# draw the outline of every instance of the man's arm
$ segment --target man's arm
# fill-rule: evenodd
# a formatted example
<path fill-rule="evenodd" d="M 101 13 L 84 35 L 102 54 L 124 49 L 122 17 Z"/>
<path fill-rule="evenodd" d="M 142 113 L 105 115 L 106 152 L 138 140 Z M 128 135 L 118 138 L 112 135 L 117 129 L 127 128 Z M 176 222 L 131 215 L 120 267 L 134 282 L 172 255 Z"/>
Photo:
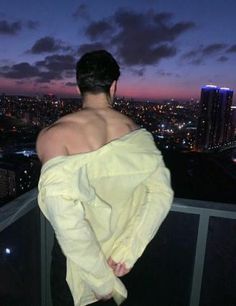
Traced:
<path fill-rule="evenodd" d="M 79 268 L 78 272 L 80 276 L 97 296 L 104 297 L 113 291 L 114 283 L 114 276 L 106 261 L 106 259 L 94 234 L 88 223 L 85 219 L 84 212 L 82 205 L 72 197 L 59 191 L 53 191 L 53 196 L 47 195 L 51 193 L 50 190 L 51 186 L 46 186 L 41 189 L 40 195 L 46 207 L 42 209 L 50 222 L 54 230 L 59 243 L 65 256 L 75 264 Z M 42 207 L 42 202 L 40 206 Z"/>
<path fill-rule="evenodd" d="M 59 174 L 56 169 L 52 175 L 49 174 L 41 175 L 39 187 L 39 206 L 53 227 L 57 238 L 65 256 L 77 265 L 79 268 L 80 277 L 86 282 L 97 297 L 104 298 L 111 297 L 111 293 L 114 287 L 115 277 L 107 262 L 94 233 L 85 219 L 83 207 L 82 205 L 70 190 L 71 178 Z M 44 163 L 57 156 L 67 155 L 67 151 L 65 147 L 62 143 L 63 135 L 60 130 L 61 126 L 57 126 L 47 130 L 42 131 L 39 136 L 37 142 L 37 149 L 40 160 Z"/>
<path fill-rule="evenodd" d="M 152 240 L 160 226 L 170 209 L 173 198 L 173 192 L 170 183 L 170 177 L 168 169 L 165 166 L 161 156 L 160 157 L 160 161 L 155 171 L 144 183 L 146 191 L 146 200 L 139 208 L 136 213 L 130 221 L 126 229 L 116 241 L 111 254 L 111 258 L 114 268 L 117 268 L 117 264 L 121 264 L 127 270 L 123 270 L 124 275 L 128 269 L 132 268 L 137 259 L 141 256 L 148 243 Z"/>
<path fill-rule="evenodd" d="M 64 140 L 65 136 L 63 131 L 65 128 L 63 124 L 61 123 L 57 123 L 59 124 L 55 124 L 48 128 L 43 129 L 39 134 L 37 138 L 36 144 L 36 148 L 37 152 L 39 158 L 42 163 L 43 164 L 52 158 L 53 158 L 57 156 L 68 155 L 68 152 L 66 147 L 64 144 Z"/>

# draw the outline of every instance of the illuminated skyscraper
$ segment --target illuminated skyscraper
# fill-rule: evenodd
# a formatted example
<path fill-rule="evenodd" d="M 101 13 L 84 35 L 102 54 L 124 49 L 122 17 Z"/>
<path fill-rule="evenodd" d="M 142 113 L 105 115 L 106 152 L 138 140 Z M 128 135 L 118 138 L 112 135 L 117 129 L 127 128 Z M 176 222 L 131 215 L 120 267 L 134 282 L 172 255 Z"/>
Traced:
<path fill-rule="evenodd" d="M 234 104 L 231 108 L 232 116 L 232 139 L 235 140 L 236 140 L 236 107 Z"/>
<path fill-rule="evenodd" d="M 233 118 L 232 114 L 233 114 L 231 106 L 232 106 L 233 98 L 233 91 L 228 88 L 220 88 L 221 111 L 221 116 L 220 120 L 221 124 L 220 136 L 219 134 L 220 145 L 222 145 L 232 140 L 233 134 Z"/>
<path fill-rule="evenodd" d="M 203 87 L 202 86 L 199 114 L 197 133 L 196 146 L 197 150 L 202 151 L 206 151 L 212 149 L 217 148 L 229 141 L 232 134 L 232 129 L 231 108 L 233 95 L 233 91 L 228 88 L 222 88 L 212 85 L 207 85 Z"/>

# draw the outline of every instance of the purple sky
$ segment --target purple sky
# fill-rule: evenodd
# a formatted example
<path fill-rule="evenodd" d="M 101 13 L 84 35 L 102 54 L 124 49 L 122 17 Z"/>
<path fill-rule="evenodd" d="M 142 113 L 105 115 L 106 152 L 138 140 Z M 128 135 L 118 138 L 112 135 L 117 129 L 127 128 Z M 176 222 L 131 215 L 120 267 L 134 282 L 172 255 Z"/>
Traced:
<path fill-rule="evenodd" d="M 60 96 L 76 96 L 74 64 L 84 52 L 94 49 L 105 48 L 115 56 L 120 64 L 122 72 L 118 88 L 118 95 L 155 99 L 184 98 L 198 98 L 202 86 L 209 83 L 235 90 L 236 84 L 236 20 L 235 16 L 236 8 L 236 0 L 144 0 L 97 1 L 91 0 L 84 1 L 62 0 L 30 0 L 1 0 L 0 13 L 0 93 L 13 94 L 34 94 L 53 93 Z"/>

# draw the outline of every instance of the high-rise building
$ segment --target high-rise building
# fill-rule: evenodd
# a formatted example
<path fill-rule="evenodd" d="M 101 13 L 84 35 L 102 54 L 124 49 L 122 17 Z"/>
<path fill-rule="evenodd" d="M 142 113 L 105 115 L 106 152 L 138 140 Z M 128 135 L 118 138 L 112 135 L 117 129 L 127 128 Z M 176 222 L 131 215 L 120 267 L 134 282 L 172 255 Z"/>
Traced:
<path fill-rule="evenodd" d="M 233 140 L 236 140 L 236 107 L 234 104 L 232 107 L 231 105 L 232 120 L 232 136 Z"/>
<path fill-rule="evenodd" d="M 22 154 L 17 154 L 24 152 L 15 152 L 16 154 L 12 154 L 3 156 L 0 161 L 0 207 L 14 198 L 24 193 L 37 186 L 38 181 L 40 172 L 40 163 L 38 158 L 31 156 L 27 157 Z"/>
<path fill-rule="evenodd" d="M 232 136 L 232 114 L 231 110 L 233 94 L 233 91 L 228 88 L 221 88 L 217 86 L 213 85 L 207 85 L 202 87 L 201 94 L 198 123 L 196 142 L 196 149 L 199 151 L 205 151 L 213 149 L 218 148 L 228 142 Z"/>
<path fill-rule="evenodd" d="M 1 163 L 0 166 L 0 207 L 5 200 L 13 198 L 16 194 L 16 178 L 15 172 L 13 169 L 9 169 L 9 165 L 5 163 Z"/>

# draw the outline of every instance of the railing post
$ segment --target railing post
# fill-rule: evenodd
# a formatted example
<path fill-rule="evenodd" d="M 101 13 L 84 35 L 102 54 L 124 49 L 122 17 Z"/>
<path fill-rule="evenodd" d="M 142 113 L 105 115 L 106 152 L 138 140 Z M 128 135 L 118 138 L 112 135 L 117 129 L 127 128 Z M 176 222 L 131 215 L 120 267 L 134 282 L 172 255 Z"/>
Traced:
<path fill-rule="evenodd" d="M 40 220 L 41 218 L 41 223 L 40 221 L 41 227 L 41 306 L 52 306 L 51 300 L 50 287 L 50 274 L 51 256 L 51 252 L 53 240 L 53 233 L 52 229 L 50 225 L 46 219 L 41 212 Z"/>
<path fill-rule="evenodd" d="M 199 306 L 201 290 L 203 272 L 205 256 L 206 247 L 208 230 L 209 220 L 209 215 L 207 214 L 200 214 L 199 224 L 198 229 L 198 233 L 197 240 L 195 257 L 192 284 L 190 302 L 190 306 Z"/>

